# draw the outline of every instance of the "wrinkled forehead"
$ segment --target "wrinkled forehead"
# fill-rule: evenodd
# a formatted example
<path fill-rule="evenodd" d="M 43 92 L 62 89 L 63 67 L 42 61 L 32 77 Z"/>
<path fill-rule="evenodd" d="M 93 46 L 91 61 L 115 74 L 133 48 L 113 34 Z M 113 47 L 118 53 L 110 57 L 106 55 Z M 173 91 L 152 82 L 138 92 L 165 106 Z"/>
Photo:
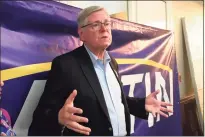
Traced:
<path fill-rule="evenodd" d="M 94 22 L 103 22 L 110 21 L 111 20 L 109 15 L 107 11 L 104 9 L 94 12 L 87 17 L 87 22 L 91 22 L 89 23 Z"/>

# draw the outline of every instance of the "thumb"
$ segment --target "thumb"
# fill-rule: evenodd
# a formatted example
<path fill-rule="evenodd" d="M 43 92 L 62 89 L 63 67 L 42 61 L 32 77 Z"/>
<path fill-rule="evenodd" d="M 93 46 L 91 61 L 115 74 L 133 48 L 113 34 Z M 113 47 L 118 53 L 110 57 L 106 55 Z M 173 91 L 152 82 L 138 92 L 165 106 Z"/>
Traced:
<path fill-rule="evenodd" d="M 160 91 L 161 90 L 156 90 L 158 91 L 154 91 L 153 93 L 150 94 L 155 97 Z"/>
<path fill-rule="evenodd" d="M 74 103 L 73 102 L 77 94 L 77 90 L 75 89 L 76 90 L 72 90 L 74 91 L 70 94 L 65 103 L 68 104 Z"/>
<path fill-rule="evenodd" d="M 156 113 L 155 112 L 151 112 L 154 118 L 156 117 Z"/>

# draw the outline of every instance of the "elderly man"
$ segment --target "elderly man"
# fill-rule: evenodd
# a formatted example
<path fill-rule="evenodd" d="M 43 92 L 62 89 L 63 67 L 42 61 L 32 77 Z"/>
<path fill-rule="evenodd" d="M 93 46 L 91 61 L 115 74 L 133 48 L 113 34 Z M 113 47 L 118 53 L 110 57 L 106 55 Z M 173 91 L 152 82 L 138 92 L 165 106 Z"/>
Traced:
<path fill-rule="evenodd" d="M 147 119 L 149 112 L 156 116 L 156 112 L 166 117 L 168 116 L 163 112 L 172 112 L 165 107 L 171 104 L 156 100 L 155 97 L 158 92 L 157 90 L 145 98 L 137 98 L 125 97 L 120 80 L 117 73 L 118 69 L 116 61 L 110 56 L 106 49 L 112 43 L 111 24 L 111 20 L 108 14 L 104 8 L 97 6 L 91 6 L 81 11 L 78 17 L 78 32 L 81 40 L 84 44 L 78 48 L 68 53 L 58 56 L 53 60 L 52 65 L 45 88 L 45 90 L 34 113 L 32 123 L 29 130 L 29 135 L 82 135 L 121 136 L 130 135 L 130 113 L 142 119 Z"/>

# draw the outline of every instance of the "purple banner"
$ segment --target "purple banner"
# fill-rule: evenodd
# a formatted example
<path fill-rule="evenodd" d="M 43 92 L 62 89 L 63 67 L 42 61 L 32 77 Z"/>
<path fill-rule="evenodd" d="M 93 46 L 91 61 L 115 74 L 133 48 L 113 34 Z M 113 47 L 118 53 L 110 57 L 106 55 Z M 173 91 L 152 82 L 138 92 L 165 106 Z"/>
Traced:
<path fill-rule="evenodd" d="M 70 51 L 78 47 L 82 44 L 78 39 L 76 18 L 78 13 L 81 9 L 52 1 L 1 1 L 0 17 L 1 25 L 1 80 L 5 81 L 5 85 L 3 89 L 1 101 L 1 108 L 5 110 L 10 120 L 10 125 L 17 135 L 27 135 L 28 129 L 31 123 L 33 112 L 37 105 L 44 88 L 45 83 L 52 59 L 57 56 Z M 145 97 L 155 90 L 160 89 L 160 94 L 157 95 L 157 99 L 172 103 L 174 106 L 169 108 L 174 110 L 170 113 L 168 118 L 164 118 L 158 115 L 155 119 L 150 113 L 148 120 L 143 120 L 131 115 L 131 127 L 132 135 L 141 136 L 158 135 L 163 136 L 171 135 L 178 136 L 182 135 L 179 96 L 178 76 L 175 51 L 174 47 L 173 34 L 171 31 L 161 29 L 112 18 L 113 26 L 112 31 L 113 41 L 108 50 L 117 61 L 119 65 L 119 69 L 124 88 L 124 93 L 129 96 L 140 97 Z"/>

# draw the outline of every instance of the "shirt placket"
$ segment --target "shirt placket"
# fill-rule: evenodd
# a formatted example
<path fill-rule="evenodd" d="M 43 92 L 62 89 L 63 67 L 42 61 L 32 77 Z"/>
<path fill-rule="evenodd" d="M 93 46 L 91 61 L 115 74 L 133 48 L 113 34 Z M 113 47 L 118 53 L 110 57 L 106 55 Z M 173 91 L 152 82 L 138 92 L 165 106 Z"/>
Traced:
<path fill-rule="evenodd" d="M 110 89 L 115 89 L 111 87 L 111 85 L 112 81 L 108 81 L 112 79 L 107 79 L 109 78 L 107 77 L 112 75 L 107 73 L 110 71 L 108 69 L 109 65 L 108 67 L 109 63 L 107 61 L 104 66 L 105 76 L 106 76 L 106 80 L 108 87 L 111 99 L 114 107 L 117 120 L 118 134 L 119 136 L 119 120 L 117 112 L 117 108 L 116 104 L 117 106 L 116 101 L 114 97 L 115 96 L 113 91 Z"/>

